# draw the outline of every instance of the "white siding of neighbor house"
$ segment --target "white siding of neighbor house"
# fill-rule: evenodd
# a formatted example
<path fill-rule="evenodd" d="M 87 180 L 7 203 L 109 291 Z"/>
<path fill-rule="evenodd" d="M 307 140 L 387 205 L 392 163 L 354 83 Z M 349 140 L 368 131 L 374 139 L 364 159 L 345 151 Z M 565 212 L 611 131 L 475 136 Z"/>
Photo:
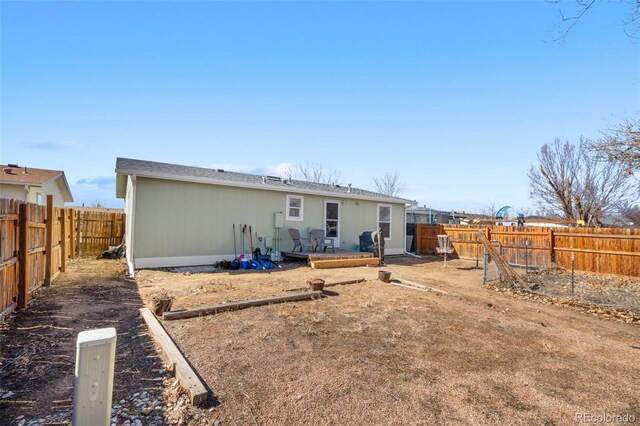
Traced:
<path fill-rule="evenodd" d="M 0 184 L 0 198 L 11 199 L 22 201 L 27 201 L 27 192 L 24 185 L 18 185 L 6 184 L 2 183 L 4 184 Z"/>
<path fill-rule="evenodd" d="M 322 196 L 281 192 L 137 177 L 135 191 L 127 189 L 125 208 L 133 221 L 127 224 L 127 233 L 133 225 L 133 253 L 136 268 L 162 266 L 175 266 L 179 264 L 202 264 L 214 262 L 223 258 L 230 260 L 234 257 L 234 245 L 232 225 L 236 224 L 237 251 L 239 255 L 242 245 L 239 229 L 241 224 L 252 225 L 254 246 L 258 246 L 255 236 L 274 238 L 274 213 L 285 212 L 287 193 L 304 196 L 303 221 L 285 221 L 281 234 L 281 251 L 290 251 L 294 246 L 286 228 L 298 228 L 303 237 L 307 237 L 311 228 L 323 228 L 324 199 L 340 201 L 340 247 L 344 249 L 357 250 L 359 246 L 359 236 L 362 232 L 377 230 L 377 202 L 349 199 L 342 199 L 338 196 Z M 392 204 L 392 239 L 386 240 L 386 253 L 391 254 L 404 252 L 404 204 Z M 245 253 L 249 252 L 248 241 L 245 245 Z M 129 213 L 128 208 L 135 212 L 135 217 Z M 131 201 L 135 199 L 135 207 Z"/>
<path fill-rule="evenodd" d="M 63 184 L 61 179 L 56 179 L 41 186 L 32 186 L 21 184 L 0 184 L 0 198 L 5 198 L 12 199 L 34 203 L 38 203 L 38 194 L 40 194 L 40 204 L 42 205 L 46 204 L 46 199 L 47 195 L 53 195 L 54 206 L 59 207 L 64 207 L 63 189 L 61 187 Z M 25 188 L 28 188 L 28 193 Z"/>

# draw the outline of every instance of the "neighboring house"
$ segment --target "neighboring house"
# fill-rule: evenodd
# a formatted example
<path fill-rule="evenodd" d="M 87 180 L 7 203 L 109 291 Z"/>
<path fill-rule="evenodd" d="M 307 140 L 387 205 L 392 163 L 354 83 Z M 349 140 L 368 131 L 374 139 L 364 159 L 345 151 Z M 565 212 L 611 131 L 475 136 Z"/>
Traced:
<path fill-rule="evenodd" d="M 67 180 L 63 171 L 42 169 L 20 166 L 14 164 L 0 165 L 2 172 L 0 176 L 0 198 L 5 198 L 45 205 L 47 195 L 53 195 L 54 205 L 58 207 L 63 206 L 65 202 L 73 202 L 73 198 Z"/>
<path fill-rule="evenodd" d="M 416 224 L 459 224 L 461 220 L 467 216 L 454 211 L 443 211 L 424 206 L 422 207 L 412 205 L 406 207 L 405 213 L 406 215 L 406 232 L 407 236 L 406 243 L 406 249 L 409 253 L 415 251 L 415 241 L 414 237 L 416 233 Z"/>
<path fill-rule="evenodd" d="M 240 224 L 252 225 L 254 244 L 264 249 L 264 242 L 272 241 L 276 233 L 277 217 L 281 217 L 280 251 L 291 251 L 293 245 L 286 228 L 297 228 L 303 237 L 308 236 L 310 229 L 319 228 L 327 230 L 336 247 L 349 250 L 358 250 L 360 233 L 382 228 L 386 237 L 385 250 L 386 254 L 403 254 L 405 237 L 405 206 L 412 201 L 347 186 L 333 185 L 226 171 L 122 158 L 118 158 L 116 164 L 116 196 L 125 199 L 127 259 L 131 273 L 138 268 L 210 264 L 222 259 L 234 259 L 233 223 L 236 227 L 236 250 L 239 255 L 241 248 Z M 262 242 L 256 241 L 256 231 Z"/>
<path fill-rule="evenodd" d="M 465 218 L 467 215 L 463 213 L 459 213 L 454 211 L 444 211 L 428 208 L 429 207 L 408 206 L 406 209 L 406 220 L 408 225 L 413 224 L 439 224 L 460 223 L 460 219 Z"/>

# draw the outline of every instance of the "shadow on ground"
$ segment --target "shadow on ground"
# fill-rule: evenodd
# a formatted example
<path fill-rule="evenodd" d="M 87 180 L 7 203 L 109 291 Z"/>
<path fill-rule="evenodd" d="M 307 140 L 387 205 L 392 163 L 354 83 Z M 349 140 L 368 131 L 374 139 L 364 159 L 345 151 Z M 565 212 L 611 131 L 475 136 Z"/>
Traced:
<path fill-rule="evenodd" d="M 135 283 L 125 280 L 123 264 L 117 260 L 80 259 L 68 266 L 66 273 L 60 275 L 49 288 L 43 289 L 34 299 L 26 310 L 17 312 L 4 323 L 0 336 L 0 424 L 29 424 L 33 422 L 63 422 L 71 420 L 77 335 L 84 330 L 115 326 L 117 333 L 117 344 L 113 403 L 126 413 L 135 414 L 138 394 L 142 393 L 153 401 L 154 397 L 162 400 L 164 372 L 162 363 L 139 315 L 139 310 L 143 305 Z M 151 414 L 145 419 L 162 421 L 159 412 L 157 417 Z"/>

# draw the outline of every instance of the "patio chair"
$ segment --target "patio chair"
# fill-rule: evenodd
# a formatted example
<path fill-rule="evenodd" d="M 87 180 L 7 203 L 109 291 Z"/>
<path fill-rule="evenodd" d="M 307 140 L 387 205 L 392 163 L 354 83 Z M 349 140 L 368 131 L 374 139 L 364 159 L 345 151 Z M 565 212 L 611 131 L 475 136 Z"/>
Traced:
<path fill-rule="evenodd" d="M 303 239 L 300 235 L 299 230 L 294 228 L 288 228 L 289 235 L 290 235 L 294 243 L 294 247 L 292 252 L 295 252 L 296 247 L 300 247 L 300 252 L 304 252 L 305 246 L 312 250 L 313 250 L 314 246 L 311 239 Z"/>
<path fill-rule="evenodd" d="M 311 232 L 311 237 L 314 243 L 314 251 L 317 251 L 318 247 L 322 249 L 322 252 L 326 252 L 327 247 L 331 248 L 332 252 L 335 252 L 334 247 L 334 240 L 327 238 L 323 229 L 313 229 L 309 232 Z"/>

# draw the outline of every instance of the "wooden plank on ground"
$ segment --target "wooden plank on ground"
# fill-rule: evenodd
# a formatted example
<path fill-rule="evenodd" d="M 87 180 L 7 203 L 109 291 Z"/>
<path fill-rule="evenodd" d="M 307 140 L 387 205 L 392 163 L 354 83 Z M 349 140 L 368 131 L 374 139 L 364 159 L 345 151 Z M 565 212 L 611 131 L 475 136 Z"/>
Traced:
<path fill-rule="evenodd" d="M 353 259 L 346 259 L 326 260 L 312 261 L 310 265 L 312 269 L 320 269 L 337 268 L 344 267 L 367 266 L 377 266 L 380 264 L 380 260 L 377 258 L 357 258 Z"/>
<path fill-rule="evenodd" d="M 386 284 L 390 284 L 392 285 L 409 289 L 414 290 L 426 292 L 431 292 L 427 289 L 425 289 L 414 286 L 406 285 L 399 282 L 397 281 L 399 280 L 395 280 L 395 283 L 393 280 Z"/>
<path fill-rule="evenodd" d="M 360 283 L 366 281 L 364 277 L 359 279 L 349 280 L 330 283 L 325 283 L 324 288 L 333 286 L 344 285 Z M 304 291 L 308 289 L 310 287 L 306 286 L 308 287 L 294 288 L 288 288 L 283 291 Z"/>
<path fill-rule="evenodd" d="M 401 286 L 406 287 L 414 288 L 420 290 L 439 293 L 446 295 L 452 295 L 452 293 L 436 288 L 404 279 L 392 279 L 389 283 L 394 285 L 401 284 Z"/>
<path fill-rule="evenodd" d="M 148 308 L 141 308 L 140 313 L 148 327 L 153 338 L 160 345 L 162 356 L 166 364 L 170 366 L 180 383 L 188 391 L 192 405 L 200 405 L 205 403 L 207 399 L 207 392 L 206 388 L 173 341 L 164 328 L 153 314 Z"/>
<path fill-rule="evenodd" d="M 366 281 L 364 277 L 359 279 L 350 280 L 335 282 L 331 283 L 327 283 L 323 286 L 325 287 L 329 287 L 341 285 L 355 284 L 360 283 Z"/>
<path fill-rule="evenodd" d="M 347 253 L 326 253 L 310 254 L 307 259 L 312 262 L 315 261 L 332 260 L 351 259 L 370 258 L 374 257 L 373 253 L 367 252 L 361 252 L 355 253 L 351 252 Z"/>
<path fill-rule="evenodd" d="M 178 310 L 166 312 L 162 315 L 164 320 L 171 320 L 189 318 L 214 314 L 222 312 L 237 310 L 251 307 L 279 303 L 294 301 L 307 300 L 318 298 L 322 296 L 322 291 L 309 291 L 293 294 L 276 296 L 258 299 L 235 302 L 231 302 L 217 305 L 188 309 Z"/>

